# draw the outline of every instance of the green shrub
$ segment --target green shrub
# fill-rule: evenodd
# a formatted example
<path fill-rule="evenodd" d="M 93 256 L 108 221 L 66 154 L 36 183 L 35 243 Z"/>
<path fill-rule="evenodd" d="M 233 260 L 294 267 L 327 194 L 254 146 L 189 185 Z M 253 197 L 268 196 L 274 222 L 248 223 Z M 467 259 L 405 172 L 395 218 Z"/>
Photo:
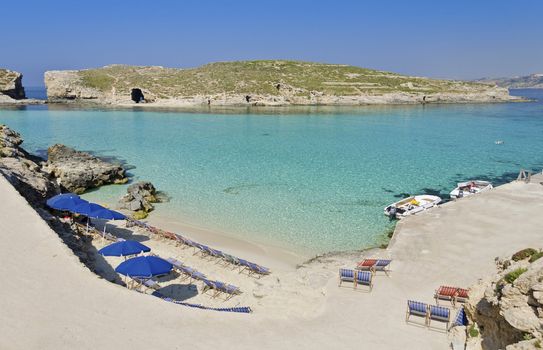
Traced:
<path fill-rule="evenodd" d="M 534 253 L 531 257 L 530 256 L 529 262 L 532 263 L 539 259 L 539 258 L 543 257 L 543 251 L 542 251 Z"/>
<path fill-rule="evenodd" d="M 518 268 L 508 273 L 504 276 L 504 280 L 508 283 L 512 283 L 521 275 L 528 270 L 525 268 Z"/>
<path fill-rule="evenodd" d="M 534 343 L 535 348 L 539 348 L 537 349 L 541 348 L 541 342 L 540 340 L 536 340 Z"/>
<path fill-rule="evenodd" d="M 479 336 L 479 332 L 474 323 L 469 327 L 468 331 L 469 337 L 470 337 L 474 338 Z"/>
<path fill-rule="evenodd" d="M 523 260 L 532 256 L 532 255 L 537 253 L 537 250 L 536 250 L 532 248 L 527 248 L 517 252 L 512 256 L 512 260 L 517 261 Z"/>
<path fill-rule="evenodd" d="M 530 333 L 524 333 L 523 336 L 523 340 L 529 340 L 533 339 L 533 335 Z"/>

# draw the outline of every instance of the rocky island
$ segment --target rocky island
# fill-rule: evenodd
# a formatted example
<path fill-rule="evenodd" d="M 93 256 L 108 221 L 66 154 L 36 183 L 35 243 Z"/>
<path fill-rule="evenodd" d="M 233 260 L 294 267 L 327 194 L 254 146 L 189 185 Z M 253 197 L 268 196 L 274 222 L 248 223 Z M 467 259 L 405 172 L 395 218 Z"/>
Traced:
<path fill-rule="evenodd" d="M 155 66 L 140 66 L 112 65 L 94 69 L 78 70 L 49 71 L 44 74 L 49 102 L 83 101 L 116 106 L 131 106 L 137 103 L 147 106 L 178 107 L 191 106 L 272 106 L 299 105 L 339 105 L 449 103 L 505 102 L 520 99 L 509 95 L 507 89 L 482 83 L 432 79 L 410 76 L 346 65 L 277 60 L 218 62 L 191 69 L 180 69 Z"/>

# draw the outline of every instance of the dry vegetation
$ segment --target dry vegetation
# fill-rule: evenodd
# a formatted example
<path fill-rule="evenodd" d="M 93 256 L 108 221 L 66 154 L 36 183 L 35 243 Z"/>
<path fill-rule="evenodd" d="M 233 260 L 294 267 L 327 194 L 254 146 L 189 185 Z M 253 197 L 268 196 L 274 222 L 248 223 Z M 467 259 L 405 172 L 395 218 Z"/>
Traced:
<path fill-rule="evenodd" d="M 377 95 L 393 92 L 425 93 L 481 91 L 489 87 L 482 84 L 430 79 L 405 76 L 392 73 L 345 65 L 312 63 L 295 61 L 262 60 L 258 61 L 220 62 L 189 69 L 180 69 L 157 67 L 146 67 L 114 65 L 96 69 L 83 70 L 78 73 L 84 85 L 106 92 L 114 89 L 119 92 L 128 91 L 133 87 L 140 87 L 152 92 L 159 97 L 174 97 L 218 94 L 222 93 L 237 94 L 255 94 L 278 95 L 287 90 L 293 95 L 306 96 L 311 92 L 320 92 L 328 95 L 347 96 L 364 94 Z"/>

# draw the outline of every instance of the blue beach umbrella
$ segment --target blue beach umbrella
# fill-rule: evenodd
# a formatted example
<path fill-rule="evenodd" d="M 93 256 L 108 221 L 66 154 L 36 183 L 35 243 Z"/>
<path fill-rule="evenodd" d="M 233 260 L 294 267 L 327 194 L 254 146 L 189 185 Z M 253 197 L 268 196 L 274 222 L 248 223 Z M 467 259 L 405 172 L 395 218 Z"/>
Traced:
<path fill-rule="evenodd" d="M 60 194 L 55 196 L 48 199 L 46 203 L 49 207 L 57 210 L 61 210 L 72 211 L 79 205 L 83 205 L 88 202 L 82 199 L 78 195 L 71 193 L 66 193 L 64 194 Z"/>
<path fill-rule="evenodd" d="M 126 219 L 126 216 L 120 213 L 106 208 L 95 203 L 86 202 L 78 205 L 72 210 L 72 212 L 86 216 L 89 218 L 93 218 L 109 220 L 121 220 Z M 106 231 L 106 226 L 104 223 L 104 236 Z"/>
<path fill-rule="evenodd" d="M 116 242 L 109 245 L 103 248 L 98 251 L 101 255 L 106 256 L 124 256 L 138 254 L 142 252 L 148 252 L 152 249 L 136 241 L 130 240 L 126 240 L 124 241 Z"/>
<path fill-rule="evenodd" d="M 166 274 L 172 270 L 173 266 L 167 261 L 161 258 L 154 256 L 140 256 L 124 261 L 114 270 L 118 273 L 129 277 L 150 278 L 154 276 Z"/>

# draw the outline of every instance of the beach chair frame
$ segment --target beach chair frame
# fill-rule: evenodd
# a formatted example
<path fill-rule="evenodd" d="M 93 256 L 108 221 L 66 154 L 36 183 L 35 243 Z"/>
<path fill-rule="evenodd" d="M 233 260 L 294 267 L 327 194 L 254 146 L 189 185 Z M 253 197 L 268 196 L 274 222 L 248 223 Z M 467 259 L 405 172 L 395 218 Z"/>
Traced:
<path fill-rule="evenodd" d="M 421 302 L 411 300 L 407 300 L 407 308 L 405 321 L 406 323 L 410 323 L 410 317 L 412 316 L 423 317 L 424 319 L 424 326 L 428 327 L 429 308 L 428 304 Z"/>
<path fill-rule="evenodd" d="M 431 328 L 431 322 L 432 320 L 442 322 L 446 324 L 445 330 L 448 332 L 449 328 L 450 321 L 451 311 L 450 309 L 442 306 L 436 305 L 429 305 L 428 310 L 428 318 L 427 324 L 428 328 Z"/>

